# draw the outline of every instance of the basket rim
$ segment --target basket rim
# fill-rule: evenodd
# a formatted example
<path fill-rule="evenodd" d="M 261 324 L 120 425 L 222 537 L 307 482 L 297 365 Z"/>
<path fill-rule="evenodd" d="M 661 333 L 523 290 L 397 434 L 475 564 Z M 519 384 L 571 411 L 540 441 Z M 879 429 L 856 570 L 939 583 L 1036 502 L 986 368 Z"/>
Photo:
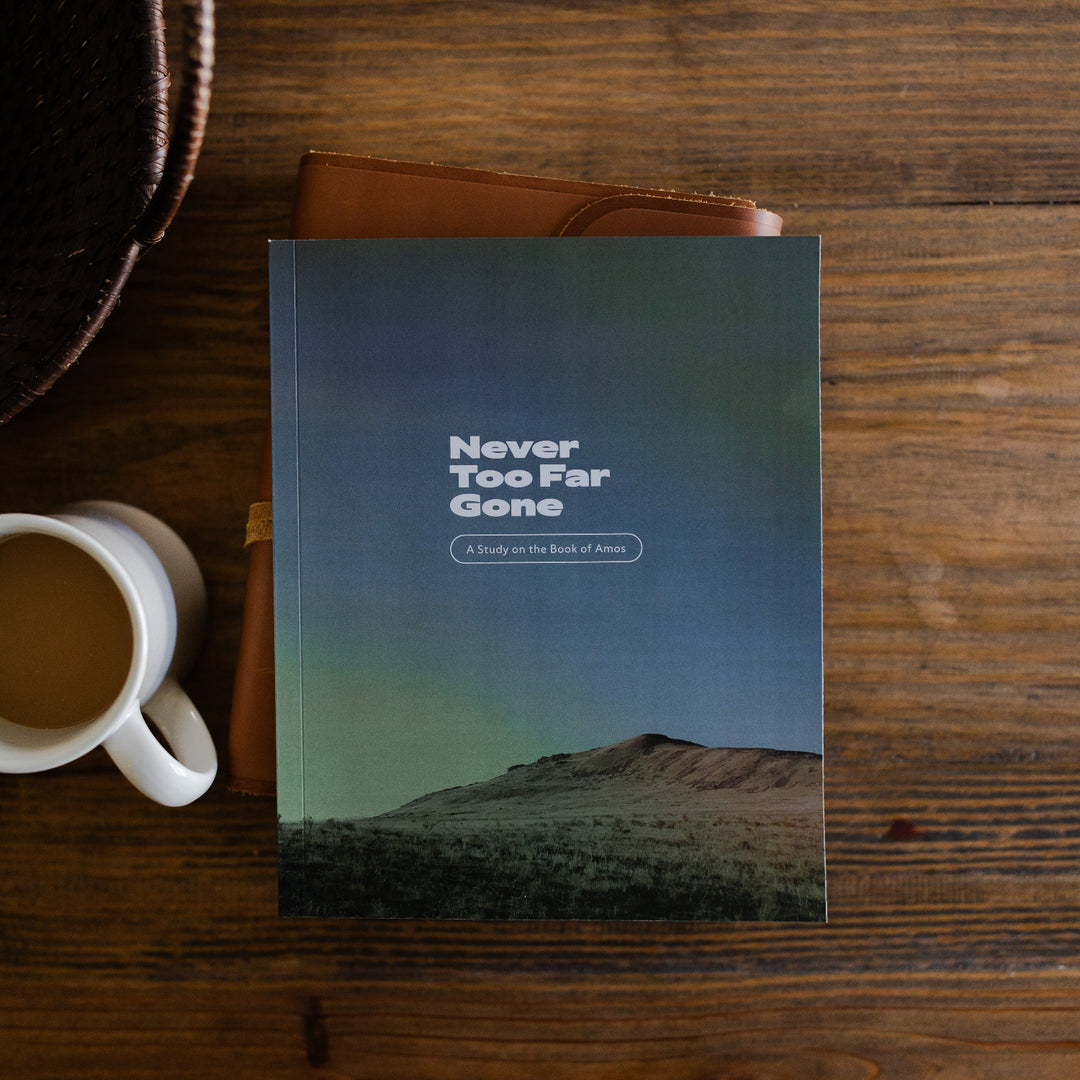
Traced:
<path fill-rule="evenodd" d="M 204 137 L 209 110 L 215 45 L 214 0 L 183 0 L 184 57 L 181 86 L 175 111 L 171 138 L 167 134 L 169 82 L 165 49 L 165 23 L 161 0 L 149 0 L 138 35 L 149 75 L 141 122 L 150 132 L 146 160 L 140 168 L 146 178 L 144 207 L 120 239 L 114 256 L 105 268 L 104 285 L 98 295 L 85 297 L 91 313 L 82 315 L 68 336 L 47 355 L 38 359 L 29 375 L 15 379 L 0 394 L 0 425 L 6 422 L 44 394 L 78 359 L 112 313 L 139 257 L 162 239 L 178 211 L 192 180 Z"/>

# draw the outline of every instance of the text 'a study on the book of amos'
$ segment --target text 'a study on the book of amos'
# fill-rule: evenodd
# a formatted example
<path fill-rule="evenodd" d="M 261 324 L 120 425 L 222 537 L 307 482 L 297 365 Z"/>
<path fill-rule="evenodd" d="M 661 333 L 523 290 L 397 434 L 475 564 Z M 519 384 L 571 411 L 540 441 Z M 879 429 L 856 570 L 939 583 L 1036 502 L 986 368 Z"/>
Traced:
<path fill-rule="evenodd" d="M 483 440 L 477 434 L 465 437 L 451 435 L 450 440 L 450 471 L 460 492 L 450 502 L 450 510 L 459 517 L 559 517 L 564 510 L 562 499 L 544 494 L 540 498 L 504 493 L 488 498 L 487 493 L 503 487 L 519 491 L 535 486 L 540 489 L 581 488 L 598 488 L 612 475 L 609 468 L 576 468 L 569 463 L 574 452 L 580 449 L 580 440 Z M 489 462 L 500 462 L 500 468 L 492 467 Z M 518 461 L 527 462 L 528 467 L 516 465 Z"/>

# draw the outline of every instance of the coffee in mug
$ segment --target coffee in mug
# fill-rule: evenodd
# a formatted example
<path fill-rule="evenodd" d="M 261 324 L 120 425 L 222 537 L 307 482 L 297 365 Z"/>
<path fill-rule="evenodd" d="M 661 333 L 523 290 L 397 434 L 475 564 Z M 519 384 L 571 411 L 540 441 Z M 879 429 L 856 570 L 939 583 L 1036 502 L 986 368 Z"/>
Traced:
<path fill-rule="evenodd" d="M 36 728 L 60 728 L 87 722 L 101 715 L 120 694 L 133 660 L 133 623 L 123 596 L 103 566 L 89 554 L 65 540 L 40 533 L 27 533 L 0 540 L 0 716 L 20 725 Z"/>

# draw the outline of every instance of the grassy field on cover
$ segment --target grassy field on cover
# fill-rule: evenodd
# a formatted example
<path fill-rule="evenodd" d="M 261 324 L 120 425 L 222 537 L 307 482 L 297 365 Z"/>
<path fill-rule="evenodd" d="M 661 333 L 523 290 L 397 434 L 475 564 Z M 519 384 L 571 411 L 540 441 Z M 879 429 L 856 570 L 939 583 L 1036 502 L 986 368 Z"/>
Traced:
<path fill-rule="evenodd" d="M 820 822 L 797 820 L 762 821 L 660 815 L 501 822 L 496 819 L 415 823 L 374 819 L 283 824 L 280 831 L 280 907 L 284 915 L 460 919 L 582 919 L 727 921 L 732 920 L 823 921 L 825 913 L 825 884 Z"/>

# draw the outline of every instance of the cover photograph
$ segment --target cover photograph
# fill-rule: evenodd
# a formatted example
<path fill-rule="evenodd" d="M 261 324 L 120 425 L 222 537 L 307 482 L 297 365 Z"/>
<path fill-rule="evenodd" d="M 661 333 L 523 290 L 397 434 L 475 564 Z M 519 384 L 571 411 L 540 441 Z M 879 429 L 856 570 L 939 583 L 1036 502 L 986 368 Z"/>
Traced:
<path fill-rule="evenodd" d="M 818 237 L 560 238 L 272 241 L 270 263 L 279 903 L 281 915 L 361 918 L 824 921 L 826 916 L 822 764 L 822 676 Z"/>

